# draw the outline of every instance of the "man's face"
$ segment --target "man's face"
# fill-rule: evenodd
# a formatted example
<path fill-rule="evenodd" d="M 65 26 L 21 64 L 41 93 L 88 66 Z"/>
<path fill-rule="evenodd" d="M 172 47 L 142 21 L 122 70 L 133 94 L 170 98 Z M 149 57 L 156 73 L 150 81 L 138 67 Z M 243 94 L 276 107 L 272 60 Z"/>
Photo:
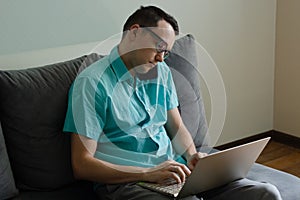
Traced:
<path fill-rule="evenodd" d="M 138 73 L 147 73 L 148 71 L 156 66 L 158 62 L 163 62 L 169 52 L 173 46 L 175 39 L 175 33 L 171 25 L 165 21 L 162 20 L 158 22 L 158 27 L 140 27 L 139 35 L 136 41 L 136 50 L 134 54 L 134 62 L 133 60 L 134 70 Z"/>

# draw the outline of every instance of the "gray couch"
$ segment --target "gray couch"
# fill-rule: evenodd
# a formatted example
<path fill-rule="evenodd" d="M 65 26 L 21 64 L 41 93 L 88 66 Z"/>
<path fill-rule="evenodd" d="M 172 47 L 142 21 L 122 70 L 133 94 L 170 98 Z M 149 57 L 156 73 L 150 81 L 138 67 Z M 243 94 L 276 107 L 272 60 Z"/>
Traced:
<path fill-rule="evenodd" d="M 71 199 L 75 200 L 88 199 L 98 199 L 92 191 L 92 182 L 76 180 L 73 176 L 70 159 L 70 134 L 62 132 L 67 103 L 67 95 L 69 87 L 79 71 L 102 57 L 96 54 L 91 54 L 68 61 L 30 69 L 0 71 L 0 120 L 1 124 L 0 131 L 0 199 L 18 199 L 25 200 L 44 199 Z M 170 56 L 166 61 L 172 70 L 180 104 L 179 108 L 184 121 L 191 133 L 197 148 L 205 146 L 204 137 L 207 131 L 207 124 L 199 84 L 199 74 L 194 66 L 196 66 L 195 43 L 191 34 L 177 40 Z M 279 188 L 284 200 L 293 200 L 300 199 L 300 179 L 289 174 L 260 165 L 255 163 L 248 176 L 251 179 L 270 182 Z"/>

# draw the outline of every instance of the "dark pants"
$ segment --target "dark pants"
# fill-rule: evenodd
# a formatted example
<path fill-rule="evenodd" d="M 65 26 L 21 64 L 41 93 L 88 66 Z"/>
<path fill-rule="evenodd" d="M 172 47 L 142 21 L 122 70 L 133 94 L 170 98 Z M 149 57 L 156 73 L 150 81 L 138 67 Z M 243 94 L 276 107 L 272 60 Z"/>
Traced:
<path fill-rule="evenodd" d="M 260 200 L 282 200 L 279 192 L 276 187 L 268 183 L 263 183 L 254 181 L 247 179 L 240 179 L 242 180 L 235 181 L 226 185 L 197 195 L 184 198 L 184 200 L 199 200 L 203 197 L 203 200 Z M 106 200 L 163 200 L 169 200 L 174 199 L 169 197 L 152 191 L 141 187 L 133 183 L 128 183 L 126 184 L 106 185 L 99 187 L 96 192 L 100 200 Z"/>

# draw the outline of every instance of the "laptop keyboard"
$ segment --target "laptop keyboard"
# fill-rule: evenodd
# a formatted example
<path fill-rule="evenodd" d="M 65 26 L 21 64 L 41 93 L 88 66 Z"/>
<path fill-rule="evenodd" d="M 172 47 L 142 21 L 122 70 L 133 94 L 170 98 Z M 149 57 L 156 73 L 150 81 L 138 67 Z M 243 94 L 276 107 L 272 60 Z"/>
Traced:
<path fill-rule="evenodd" d="M 176 183 L 172 182 L 164 184 L 160 184 L 144 182 L 139 182 L 138 185 L 149 189 L 155 191 L 169 195 L 175 197 L 177 197 L 179 192 L 184 184 L 185 183 Z"/>

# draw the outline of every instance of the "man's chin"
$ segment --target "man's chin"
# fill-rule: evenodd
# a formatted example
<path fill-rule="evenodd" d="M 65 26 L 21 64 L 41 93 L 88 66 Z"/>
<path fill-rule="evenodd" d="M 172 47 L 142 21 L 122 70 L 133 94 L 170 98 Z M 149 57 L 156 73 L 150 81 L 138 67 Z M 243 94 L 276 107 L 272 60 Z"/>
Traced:
<path fill-rule="evenodd" d="M 155 67 L 155 65 L 151 64 L 147 64 L 143 65 L 140 66 L 136 67 L 135 66 L 135 71 L 140 74 L 145 74 L 149 72 L 149 71 Z"/>

